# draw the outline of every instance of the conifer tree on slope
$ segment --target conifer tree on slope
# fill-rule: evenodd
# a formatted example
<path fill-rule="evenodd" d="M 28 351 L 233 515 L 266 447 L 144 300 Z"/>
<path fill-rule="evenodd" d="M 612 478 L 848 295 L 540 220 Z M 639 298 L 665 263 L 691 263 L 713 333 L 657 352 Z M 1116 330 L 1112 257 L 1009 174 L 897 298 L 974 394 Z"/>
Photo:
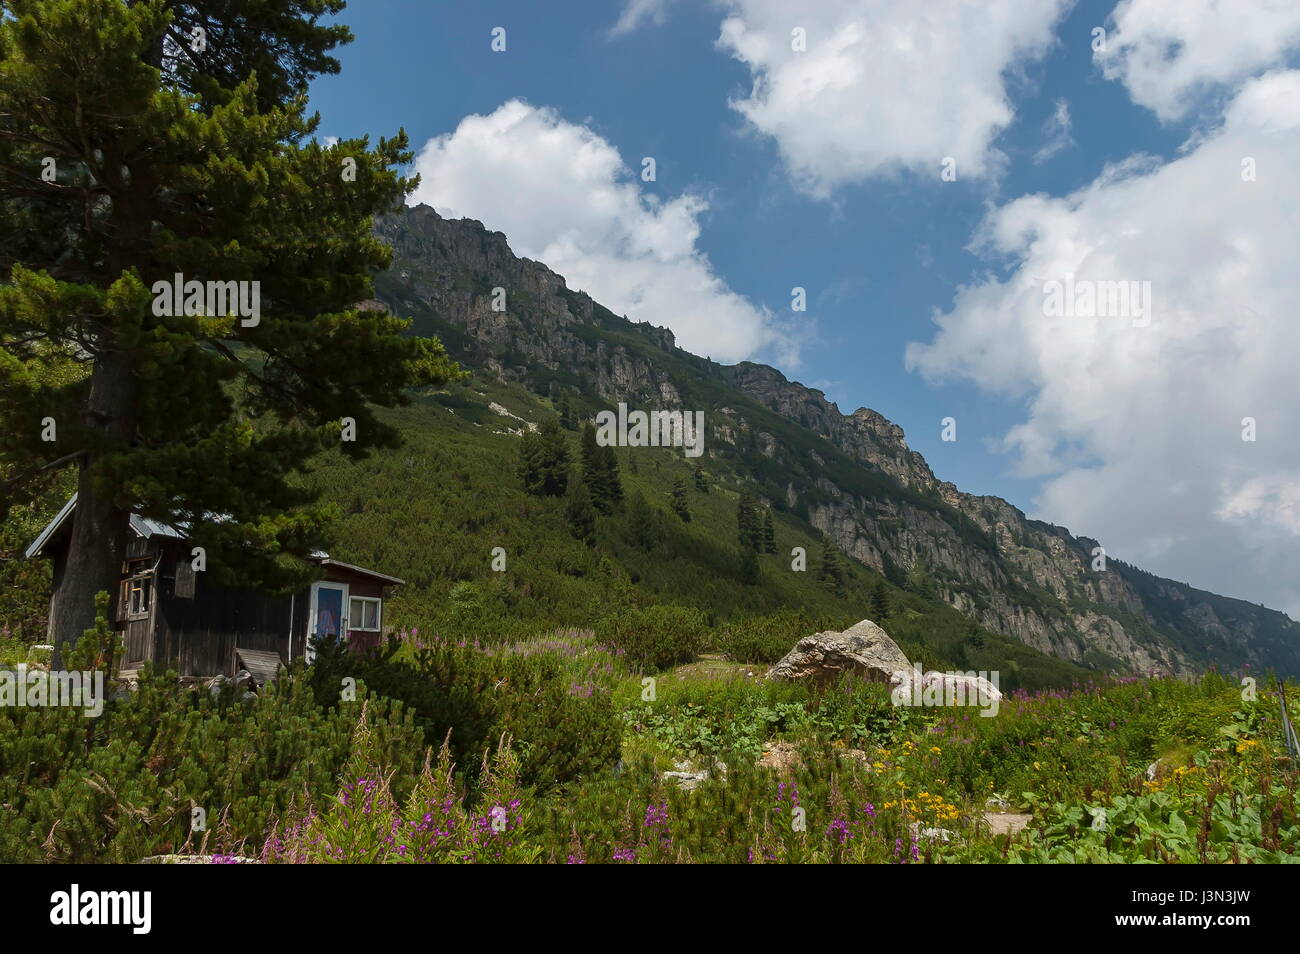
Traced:
<path fill-rule="evenodd" d="M 691 518 L 686 480 L 680 474 L 674 481 L 671 494 L 671 505 L 674 512 L 683 522 L 689 522 Z"/>
<path fill-rule="evenodd" d="M 599 448 L 599 458 L 606 496 L 611 510 L 619 508 L 625 498 L 621 480 L 619 466 L 614 446 L 606 445 Z"/>
<path fill-rule="evenodd" d="M 599 512 L 609 515 L 622 503 L 624 497 L 615 448 L 611 445 L 602 446 L 598 443 L 596 428 L 588 421 L 581 429 L 580 447 L 583 478 L 587 486 L 593 504 Z"/>
<path fill-rule="evenodd" d="M 884 584 L 881 580 L 876 580 L 871 590 L 870 597 L 870 603 L 873 620 L 879 624 L 890 616 L 889 596 Z"/>
<path fill-rule="evenodd" d="M 594 547 L 596 542 L 596 512 L 592 505 L 587 487 L 584 481 L 571 476 L 568 481 L 565 514 L 572 536 L 590 547 Z"/>
<path fill-rule="evenodd" d="M 596 430 L 592 422 L 585 422 L 582 427 L 580 435 L 580 454 L 583 480 L 587 487 L 592 504 L 602 513 L 609 514 L 612 508 L 606 473 L 606 467 L 597 438 Z"/>
<path fill-rule="evenodd" d="M 409 322 L 355 305 L 372 296 L 372 274 L 388 265 L 392 253 L 371 234 L 371 217 L 400 201 L 416 184 L 391 170 L 411 158 L 404 132 L 371 146 L 363 137 L 323 147 L 312 139 L 319 120 L 303 115 L 306 84 L 317 73 L 339 70 L 329 51 L 351 37 L 345 28 L 315 22 L 342 9 L 342 0 L 153 0 L 9 0 L 0 28 L 0 510 L 30 498 L 66 467 L 75 467 L 78 497 L 68 561 L 51 603 L 51 630 L 57 646 L 94 622 L 94 593 L 106 589 L 115 599 L 131 511 L 189 528 L 219 583 L 277 588 L 301 584 L 314 570 L 301 557 L 325 543 L 330 512 L 287 479 L 330 446 L 354 457 L 398 442 L 397 432 L 377 419 L 371 405 L 401 405 L 412 385 L 441 383 L 460 373 L 436 341 L 402 335 Z M 221 314 L 155 314 L 154 283 L 177 275 L 203 282 L 260 282 L 260 319 L 255 325 Z M 342 441 L 344 417 L 355 421 L 354 441 Z"/>
<path fill-rule="evenodd" d="M 534 496 L 561 496 L 565 494 L 570 477 L 569 455 L 567 442 L 557 418 L 551 417 L 544 420 L 536 430 L 526 430 L 521 438 L 517 471 L 526 491 Z"/>
<path fill-rule="evenodd" d="M 748 550 L 757 553 L 761 548 L 762 530 L 757 501 L 753 494 L 747 490 L 742 490 L 740 494 L 737 509 L 737 520 L 738 540 L 743 550 Z"/>
<path fill-rule="evenodd" d="M 819 582 L 825 587 L 837 595 L 843 595 L 845 591 L 846 572 L 839 551 L 835 545 L 828 540 L 823 540 L 821 566 L 819 572 Z"/>

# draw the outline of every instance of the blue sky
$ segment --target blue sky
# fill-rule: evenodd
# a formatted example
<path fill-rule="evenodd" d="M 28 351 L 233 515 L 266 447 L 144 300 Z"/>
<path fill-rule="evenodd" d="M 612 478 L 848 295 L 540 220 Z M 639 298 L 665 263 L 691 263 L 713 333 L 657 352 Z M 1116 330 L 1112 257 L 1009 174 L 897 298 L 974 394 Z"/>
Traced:
<path fill-rule="evenodd" d="M 868 406 L 900 424 L 937 473 L 968 492 L 1001 495 L 1031 514 L 1101 538 L 1113 554 L 1190 582 L 1294 611 L 1300 604 L 1296 586 L 1262 569 L 1300 555 L 1300 499 L 1278 429 L 1298 422 L 1296 402 L 1263 353 L 1293 341 L 1269 308 L 1292 290 L 1266 261 L 1244 280 L 1255 298 L 1213 283 L 1228 304 L 1271 324 L 1230 360 L 1209 344 L 1234 328 L 1184 323 L 1173 304 L 1143 339 L 1105 327 L 1043 340 L 1030 315 L 1007 322 L 993 313 L 1026 311 L 1010 284 L 1051 262 L 1046 278 L 1074 268 L 1063 249 L 1081 248 L 1077 270 L 1104 279 L 1156 276 L 1166 302 L 1193 300 L 1207 280 L 1190 237 L 1215 231 L 1199 218 L 1177 230 L 1162 207 L 1195 160 L 1212 176 L 1210 147 L 1239 129 L 1273 128 L 1292 77 L 1300 15 L 1274 10 L 1264 22 L 1188 3 L 1009 1 L 988 18 L 953 0 L 936 0 L 920 24 L 916 4 L 870 0 L 781 5 L 777 0 L 434 3 L 421 0 L 364 0 L 342 15 L 358 38 L 341 52 L 342 74 L 315 81 L 310 106 L 322 113 L 322 136 L 386 135 L 404 126 L 421 157 L 422 199 L 505 232 L 518 252 L 540 258 L 614 309 L 673 327 L 684 347 L 696 341 L 776 365 L 792 378 L 821 389 L 845 411 Z M 554 169 L 520 137 L 551 135 L 621 159 L 622 172 Z M 597 175 L 612 212 L 558 214 L 535 196 L 562 179 L 580 194 Z M 1189 376 L 1212 375 L 1240 385 L 1249 374 L 1267 382 L 1204 408 L 1185 397 Z M 715 284 L 696 299 L 649 295 L 643 314 L 608 299 L 702 277 Z M 1239 419 L 1249 413 L 1270 418 L 1271 450 L 1240 460 Z M 745 334 L 711 328 L 711 294 Z M 1240 178 L 1235 167 L 1205 185 L 1213 196 L 1228 195 Z M 940 181 L 946 143 L 959 158 L 957 182 Z M 791 23 L 808 31 L 804 57 L 788 50 Z M 609 259 L 582 232 L 632 250 Z M 791 287 L 807 288 L 808 312 L 790 312 Z M 958 440 L 940 441 L 941 418 L 957 418 Z M 1237 205 L 1243 241 L 1260 216 Z M 1110 51 L 1094 52 L 1091 30 L 1105 25 Z M 1001 103 L 1006 112 L 983 127 L 970 119 Z M 641 157 L 655 157 L 657 181 L 639 179 Z M 1294 190 L 1264 204 L 1295 214 Z M 502 120 L 476 132 L 460 124 L 473 115 Z M 993 225 L 1008 233 L 993 246 L 974 244 Z M 1180 490 L 1181 477 L 1209 465 L 1214 472 Z M 506 28 L 506 51 L 490 49 L 492 28 Z M 1284 154 L 1297 144 L 1289 134 L 1267 144 Z M 1223 431 L 1206 438 L 1199 429 L 1218 414 Z M 1249 565 L 1222 572 L 1229 548 Z M 1115 243 L 1120 234 L 1136 236 L 1140 255 Z M 1258 243 L 1271 240 L 1276 223 L 1259 223 Z M 1127 162 L 1132 168 L 1112 184 L 1107 170 Z M 493 170 L 493 181 L 476 181 L 475 168 Z M 1168 215 L 1191 214 L 1173 201 Z"/>

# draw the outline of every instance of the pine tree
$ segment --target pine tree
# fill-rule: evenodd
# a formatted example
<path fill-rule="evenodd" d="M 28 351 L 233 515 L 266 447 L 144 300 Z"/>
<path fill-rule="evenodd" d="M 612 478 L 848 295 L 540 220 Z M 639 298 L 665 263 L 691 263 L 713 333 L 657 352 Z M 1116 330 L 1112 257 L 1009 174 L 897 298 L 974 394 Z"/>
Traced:
<path fill-rule="evenodd" d="M 565 514 L 570 531 L 574 538 L 593 548 L 596 543 L 596 512 L 592 504 L 585 482 L 571 475 L 568 484 Z"/>
<path fill-rule="evenodd" d="M 757 553 L 761 551 L 763 535 L 762 522 L 758 512 L 758 503 L 753 494 L 747 490 L 743 490 L 740 495 L 737 511 L 738 541 L 743 549 L 747 549 Z"/>
<path fill-rule="evenodd" d="M 844 595 L 846 574 L 838 549 L 829 541 L 823 541 L 821 567 L 819 573 L 819 583 L 837 595 Z"/>
<path fill-rule="evenodd" d="M 623 492 L 615 448 L 611 445 L 600 446 L 597 439 L 597 431 L 589 421 L 583 427 L 581 433 L 581 458 L 583 478 L 587 485 L 593 504 L 600 513 L 610 514 L 623 502 Z"/>
<path fill-rule="evenodd" d="M 627 516 L 629 537 L 634 544 L 644 550 L 653 550 L 661 540 L 660 528 L 655 511 L 639 491 L 631 496 L 627 510 Z"/>
<path fill-rule="evenodd" d="M 562 496 L 566 492 L 569 476 L 569 452 L 563 432 L 556 418 L 552 417 L 544 420 L 536 431 L 528 430 L 521 437 L 517 472 L 527 493 L 537 496 Z"/>
<path fill-rule="evenodd" d="M 568 396 L 561 393 L 556 404 L 556 408 L 562 429 L 573 430 L 577 429 L 577 423 L 574 417 L 571 403 Z"/>
<path fill-rule="evenodd" d="M 599 449 L 600 468 L 605 491 L 611 510 L 616 509 L 623 503 L 624 495 L 615 449 L 611 444 Z"/>
<path fill-rule="evenodd" d="M 877 580 L 873 586 L 870 595 L 870 604 L 873 620 L 879 623 L 890 616 L 890 606 L 888 592 L 883 581 Z"/>
<path fill-rule="evenodd" d="M 598 511 L 608 514 L 612 508 L 610 503 L 605 475 L 605 469 L 595 427 L 591 422 L 585 422 L 581 430 L 580 441 L 580 451 L 582 474 L 583 479 L 586 484 L 592 504 Z"/>
<path fill-rule="evenodd" d="M 710 488 L 710 483 L 708 475 L 700 462 L 696 462 L 694 469 L 694 485 L 696 490 L 701 493 L 708 493 Z"/>
<path fill-rule="evenodd" d="M 416 184 L 393 171 L 412 160 L 404 132 L 371 146 L 365 137 L 323 146 L 313 139 L 319 121 L 304 114 L 305 93 L 314 75 L 339 71 L 329 51 L 352 37 L 346 27 L 317 22 L 340 7 L 332 0 L 133 2 L 114 0 L 7 0 L 0 23 L 0 213 L 5 223 L 0 262 L 0 509 L 30 500 L 62 469 L 75 469 L 78 500 L 67 561 L 50 606 L 56 648 L 95 624 L 94 594 L 107 591 L 115 604 L 131 512 L 190 528 L 191 542 L 206 549 L 209 570 L 220 583 L 277 587 L 301 583 L 315 571 L 306 556 L 327 544 L 330 513 L 295 477 L 321 449 L 337 448 L 354 458 L 400 439 L 372 408 L 406 403 L 411 385 L 444 383 L 460 373 L 436 341 L 405 335 L 409 323 L 383 310 L 359 309 L 356 303 L 373 297 L 372 275 L 388 266 L 392 251 L 371 233 L 372 216 L 394 207 Z M 177 273 L 213 294 L 188 297 L 177 315 L 164 290 Z M 47 418 L 56 424 L 55 440 L 42 439 Z M 230 307 L 242 290 L 247 311 Z"/>
<path fill-rule="evenodd" d="M 691 513 L 689 507 L 688 493 L 686 481 L 683 476 L 679 476 L 675 479 L 672 491 L 672 509 L 682 521 L 687 522 L 691 521 Z"/>
<path fill-rule="evenodd" d="M 766 508 L 764 513 L 763 532 L 763 552 L 769 554 L 774 554 L 778 551 L 776 549 L 773 516 L 770 508 Z"/>

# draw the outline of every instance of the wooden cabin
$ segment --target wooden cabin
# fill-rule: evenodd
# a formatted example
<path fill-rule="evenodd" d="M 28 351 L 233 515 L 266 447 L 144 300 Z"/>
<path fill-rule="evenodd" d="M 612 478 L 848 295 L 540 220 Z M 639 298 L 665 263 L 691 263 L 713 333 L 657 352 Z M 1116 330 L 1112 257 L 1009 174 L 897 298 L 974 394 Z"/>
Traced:
<path fill-rule="evenodd" d="M 273 677 L 280 663 L 288 664 L 301 658 L 311 661 L 311 637 L 345 635 L 348 644 L 360 652 L 378 647 L 383 637 L 385 599 L 391 587 L 405 583 L 399 578 L 332 559 L 320 551 L 311 556 L 323 569 L 322 579 L 288 595 L 273 595 L 250 589 L 225 589 L 210 581 L 209 574 L 192 570 L 191 548 L 183 531 L 133 514 L 122 574 L 116 625 L 124 634 L 125 650 L 118 671 L 127 678 L 148 661 L 190 678 L 229 675 L 246 668 L 261 682 Z M 65 569 L 76 499 L 75 494 L 25 552 L 28 557 L 52 558 L 56 588 Z"/>

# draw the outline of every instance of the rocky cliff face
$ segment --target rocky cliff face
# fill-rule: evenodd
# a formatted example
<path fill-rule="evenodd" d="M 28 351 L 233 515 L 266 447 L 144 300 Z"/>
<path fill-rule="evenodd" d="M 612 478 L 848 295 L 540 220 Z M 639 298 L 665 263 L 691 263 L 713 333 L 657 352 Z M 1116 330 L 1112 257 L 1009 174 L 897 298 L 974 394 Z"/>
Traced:
<path fill-rule="evenodd" d="M 394 267 L 377 284 L 383 303 L 416 320 L 416 331 L 437 334 L 462 361 L 553 394 L 558 390 L 595 405 L 625 401 L 638 407 L 704 409 L 708 423 L 707 453 L 755 480 L 769 501 L 806 519 L 845 552 L 898 581 L 926 587 L 982 624 L 1060 657 L 1110 670 L 1188 672 L 1214 661 L 1222 666 L 1253 665 L 1300 673 L 1300 625 L 1275 612 L 1158 578 L 1113 560 L 1094 570 L 1096 542 L 1035 520 L 1000 498 L 972 496 L 935 477 L 922 456 L 907 446 L 902 429 L 867 407 L 845 415 L 819 391 L 791 381 L 771 367 L 746 362 L 727 368 L 678 350 L 671 332 L 615 316 L 540 263 L 514 256 L 504 236 L 470 220 L 447 221 L 423 205 L 378 222 L 377 232 L 395 248 Z"/>
<path fill-rule="evenodd" d="M 1092 571 L 1094 541 L 1072 537 L 1063 530 L 1027 520 L 1023 513 L 1000 498 L 968 495 L 951 483 L 938 480 L 920 454 L 908 448 L 902 429 L 871 409 L 861 408 L 846 416 L 820 392 L 789 381 L 771 367 L 744 363 L 734 368 L 733 383 L 767 407 L 819 434 L 857 461 L 896 480 L 901 486 L 936 496 L 996 542 L 996 553 L 964 544 L 952 527 L 933 513 L 897 499 L 852 497 L 831 483 L 825 485 L 834 501 L 810 510 L 810 521 L 847 553 L 884 573 L 890 561 L 905 568 L 923 564 L 935 578 L 939 593 L 947 602 L 993 629 L 1015 637 L 1041 651 L 1073 660 L 1099 662 L 1098 653 L 1145 671 L 1156 669 L 1179 671 L 1193 669 L 1191 661 L 1174 646 L 1145 646 L 1102 608 L 1111 607 L 1141 617 L 1144 612 L 1141 597 L 1118 573 Z M 1047 608 L 1015 599 L 1016 584 L 1029 584 L 1052 597 Z"/>

